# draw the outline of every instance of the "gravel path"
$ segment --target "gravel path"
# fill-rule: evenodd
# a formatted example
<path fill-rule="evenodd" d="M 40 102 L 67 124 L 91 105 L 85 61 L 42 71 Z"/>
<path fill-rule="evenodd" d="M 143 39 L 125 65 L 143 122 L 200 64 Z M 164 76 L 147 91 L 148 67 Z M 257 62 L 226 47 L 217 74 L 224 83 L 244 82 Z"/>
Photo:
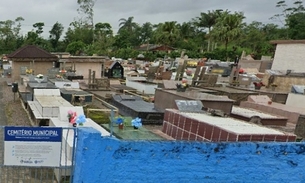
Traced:
<path fill-rule="evenodd" d="M 1 104 L 0 111 L 0 125 L 5 126 L 31 126 L 31 124 L 26 111 L 20 98 L 19 98 L 17 93 L 16 92 L 15 99 L 14 101 L 14 94 L 12 91 L 12 87 L 7 85 L 7 81 L 10 81 L 10 78 L 0 78 L 0 106 Z"/>

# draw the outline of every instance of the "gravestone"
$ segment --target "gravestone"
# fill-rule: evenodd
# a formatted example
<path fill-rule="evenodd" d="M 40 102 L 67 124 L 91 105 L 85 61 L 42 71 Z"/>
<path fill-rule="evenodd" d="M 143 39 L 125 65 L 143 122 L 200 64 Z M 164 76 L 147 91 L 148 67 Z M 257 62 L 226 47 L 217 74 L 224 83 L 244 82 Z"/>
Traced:
<path fill-rule="evenodd" d="M 176 105 L 179 111 L 184 112 L 203 112 L 202 107 L 203 109 L 203 105 L 201 101 L 197 100 L 175 100 Z"/>

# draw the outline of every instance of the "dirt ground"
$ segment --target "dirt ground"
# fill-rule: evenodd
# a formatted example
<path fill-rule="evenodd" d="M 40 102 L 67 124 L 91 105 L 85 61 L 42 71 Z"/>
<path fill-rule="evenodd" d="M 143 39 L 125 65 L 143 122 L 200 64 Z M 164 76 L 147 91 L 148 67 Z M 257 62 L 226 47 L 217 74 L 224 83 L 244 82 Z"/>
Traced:
<path fill-rule="evenodd" d="M 14 94 L 12 91 L 12 89 L 11 85 L 8 85 L 8 81 L 10 84 L 10 78 L 0 78 L 0 102 L 1 106 L 0 113 L 0 124 L 4 126 L 31 126 L 31 123 L 26 111 L 21 100 L 18 95 L 18 93 Z"/>

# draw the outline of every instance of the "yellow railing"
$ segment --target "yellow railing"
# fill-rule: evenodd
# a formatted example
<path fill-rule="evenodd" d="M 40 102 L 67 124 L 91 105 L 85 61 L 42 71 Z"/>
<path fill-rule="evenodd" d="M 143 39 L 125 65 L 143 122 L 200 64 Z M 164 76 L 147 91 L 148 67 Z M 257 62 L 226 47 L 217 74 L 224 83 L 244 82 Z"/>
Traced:
<path fill-rule="evenodd" d="M 151 98 L 149 97 L 140 95 L 135 93 L 128 90 L 123 90 L 123 94 L 127 93 L 133 95 L 140 97 L 144 100 L 150 102 L 151 102 Z"/>

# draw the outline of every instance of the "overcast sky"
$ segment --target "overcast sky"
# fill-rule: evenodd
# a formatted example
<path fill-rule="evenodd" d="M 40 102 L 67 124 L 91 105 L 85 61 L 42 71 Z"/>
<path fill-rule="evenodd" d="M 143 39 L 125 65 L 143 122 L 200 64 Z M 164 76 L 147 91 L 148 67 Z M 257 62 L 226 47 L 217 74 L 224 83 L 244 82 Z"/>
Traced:
<path fill-rule="evenodd" d="M 271 21 L 269 18 L 282 11 L 274 6 L 280 0 L 97 0 L 94 9 L 94 23 L 101 22 L 107 22 L 111 24 L 114 32 L 117 32 L 119 23 L 119 19 L 133 16 L 135 22 L 141 24 L 146 22 L 157 23 L 168 21 L 176 21 L 180 23 L 188 21 L 200 15 L 200 12 L 207 12 L 208 10 L 225 9 L 232 11 L 230 12 L 239 11 L 244 12 L 246 17 L 245 22 L 259 21 L 263 23 L 279 23 Z M 77 9 L 79 7 L 76 0 L 1 0 L 2 4 L 0 8 L 1 12 L 1 20 L 13 20 L 19 16 L 23 17 L 25 20 L 22 24 L 22 33 L 25 34 L 32 29 L 32 24 L 39 22 L 45 22 L 44 32 L 44 36 L 49 35 L 49 31 L 56 21 L 63 24 L 66 29 L 72 21 L 78 16 Z M 287 4 L 292 4 L 293 0 L 286 0 Z"/>

